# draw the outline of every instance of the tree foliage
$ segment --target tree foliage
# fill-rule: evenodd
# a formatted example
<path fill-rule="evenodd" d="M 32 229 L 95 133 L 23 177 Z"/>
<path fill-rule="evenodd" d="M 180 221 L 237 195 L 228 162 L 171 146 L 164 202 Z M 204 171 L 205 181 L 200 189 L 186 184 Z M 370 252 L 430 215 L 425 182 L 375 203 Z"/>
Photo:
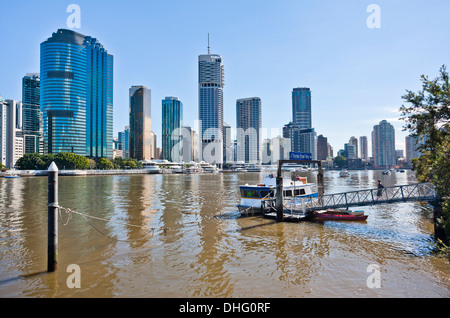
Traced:
<path fill-rule="evenodd" d="M 419 150 L 421 151 L 421 156 L 413 160 L 413 168 L 416 172 L 417 177 L 420 182 L 428 181 L 433 183 L 436 187 L 437 194 L 444 199 L 443 206 L 443 216 L 441 222 L 446 231 L 447 243 L 450 238 L 450 124 L 450 89 L 449 76 L 445 65 L 441 67 L 438 78 L 431 80 L 425 75 L 421 75 L 422 89 L 415 93 L 408 90 L 406 95 L 402 96 L 403 100 L 409 103 L 408 107 L 404 105 L 399 109 L 402 113 L 402 119 L 406 122 L 404 129 L 410 131 L 411 135 L 417 138 L 420 142 Z"/>
<path fill-rule="evenodd" d="M 333 161 L 335 166 L 336 165 L 338 168 L 342 168 L 346 165 L 347 159 L 345 157 L 338 155 L 340 156 L 336 156 Z"/>

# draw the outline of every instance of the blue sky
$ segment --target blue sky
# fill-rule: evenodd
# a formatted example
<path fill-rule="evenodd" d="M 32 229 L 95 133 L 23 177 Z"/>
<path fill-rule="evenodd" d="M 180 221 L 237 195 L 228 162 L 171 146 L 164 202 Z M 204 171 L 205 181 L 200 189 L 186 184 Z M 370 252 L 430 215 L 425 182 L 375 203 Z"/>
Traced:
<path fill-rule="evenodd" d="M 294 87 L 310 87 L 312 91 L 313 125 L 317 132 L 326 136 L 336 152 L 353 136 L 368 136 L 370 148 L 370 135 L 374 125 L 385 118 L 396 127 L 397 149 L 403 149 L 405 133 L 397 111 L 403 103 L 401 97 L 407 89 L 420 90 L 420 74 L 436 77 L 440 66 L 450 64 L 449 20 L 450 2 L 446 0 L 425 1 L 421 0 L 339 0 L 230 0 L 88 1 L 76 0 L 14 1 L 0 0 L 2 19 L 0 34 L 0 93 L 3 98 L 21 99 L 21 79 L 25 73 L 39 72 L 39 45 L 59 28 L 67 28 L 67 5 L 74 3 L 81 7 L 81 28 L 73 30 L 97 38 L 114 57 L 114 135 L 128 124 L 128 89 L 133 85 L 144 85 L 152 90 L 152 130 L 161 138 L 161 100 L 168 96 L 177 96 L 182 100 L 184 107 L 184 123 L 191 126 L 198 117 L 198 55 L 207 53 L 207 34 L 210 33 L 212 53 L 221 54 L 225 65 L 224 120 L 234 128 L 236 125 L 236 99 L 256 96 L 262 99 L 263 127 L 267 129 L 280 128 L 291 120 L 291 92 Z M 366 10 L 371 3 L 378 5 L 381 10 L 381 28 L 368 29 L 366 21 L 370 14 Z"/>

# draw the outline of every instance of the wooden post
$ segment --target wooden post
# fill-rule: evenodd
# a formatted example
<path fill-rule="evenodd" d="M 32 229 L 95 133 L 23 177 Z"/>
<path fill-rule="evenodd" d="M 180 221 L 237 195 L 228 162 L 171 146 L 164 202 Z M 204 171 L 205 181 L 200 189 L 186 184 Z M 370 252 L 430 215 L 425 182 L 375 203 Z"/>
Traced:
<path fill-rule="evenodd" d="M 54 162 L 52 162 L 48 169 L 48 247 L 47 268 L 48 272 L 53 272 L 57 269 L 58 253 L 58 189 L 58 168 Z"/>
<path fill-rule="evenodd" d="M 277 221 L 281 223 L 284 219 L 283 202 L 283 178 L 281 174 L 281 167 L 284 161 L 280 160 L 278 162 L 278 166 L 276 182 L 276 201 Z"/>

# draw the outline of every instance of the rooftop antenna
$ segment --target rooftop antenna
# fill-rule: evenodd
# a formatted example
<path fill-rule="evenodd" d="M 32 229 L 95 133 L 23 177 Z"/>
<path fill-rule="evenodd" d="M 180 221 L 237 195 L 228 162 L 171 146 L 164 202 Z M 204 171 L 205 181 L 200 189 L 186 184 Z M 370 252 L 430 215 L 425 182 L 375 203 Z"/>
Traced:
<path fill-rule="evenodd" d="M 208 56 L 210 53 L 210 43 L 209 32 L 208 35 Z"/>

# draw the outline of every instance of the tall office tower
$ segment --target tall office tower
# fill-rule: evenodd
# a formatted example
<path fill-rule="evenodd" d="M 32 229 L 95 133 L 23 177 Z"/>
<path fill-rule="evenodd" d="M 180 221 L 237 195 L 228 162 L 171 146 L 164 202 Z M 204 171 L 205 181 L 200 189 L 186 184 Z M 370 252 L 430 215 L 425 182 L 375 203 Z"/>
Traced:
<path fill-rule="evenodd" d="M 393 126 L 385 120 L 383 120 L 378 124 L 373 127 L 372 136 L 372 155 L 374 158 L 374 162 L 375 166 L 387 169 L 396 164 L 395 141 L 395 130 Z"/>
<path fill-rule="evenodd" d="M 421 151 L 417 149 L 424 142 L 420 142 L 417 138 L 410 135 L 409 135 L 405 137 L 406 159 L 407 164 L 411 164 L 411 160 L 415 158 L 419 158 L 421 155 Z"/>
<path fill-rule="evenodd" d="M 129 115 L 130 122 L 129 145 L 129 153 L 130 157 L 139 160 L 152 160 L 152 151 L 153 145 L 151 125 L 151 90 L 144 86 L 132 86 L 129 91 L 130 100 Z"/>
<path fill-rule="evenodd" d="M 27 73 L 22 79 L 22 92 L 23 114 L 23 124 L 24 146 L 24 153 L 41 153 L 40 145 L 42 137 L 42 129 L 41 125 L 42 121 L 42 117 L 40 109 L 40 78 L 39 73 Z"/>
<path fill-rule="evenodd" d="M 239 99 L 236 102 L 236 124 L 237 131 L 236 135 L 238 148 L 237 149 L 237 155 L 238 161 L 243 161 L 247 163 L 261 163 L 261 149 L 262 142 L 261 135 L 262 122 L 261 107 L 261 99 L 258 97 L 253 97 L 249 98 Z"/>
<path fill-rule="evenodd" d="M 359 140 L 360 146 L 360 158 L 364 160 L 368 160 L 369 159 L 368 152 L 368 141 L 367 136 L 360 136 Z"/>
<path fill-rule="evenodd" d="M 166 97 L 162 102 L 162 158 L 174 162 L 178 162 L 182 161 L 182 157 L 180 153 L 182 146 L 182 134 L 181 129 L 183 125 L 183 103 L 176 97 Z"/>
<path fill-rule="evenodd" d="M 126 126 L 124 130 L 125 131 L 118 132 L 119 150 L 122 150 L 122 158 L 127 159 L 129 158 L 129 133 L 130 129 L 129 126 Z"/>
<path fill-rule="evenodd" d="M 0 159 L 0 163 L 9 169 L 13 168 L 17 160 L 23 156 L 23 143 L 22 120 L 22 103 L 14 100 L 3 100 L 0 96 L 0 146 L 1 152 Z"/>
<path fill-rule="evenodd" d="M 354 158 L 352 159 L 356 159 L 359 158 L 358 145 L 358 139 L 356 137 L 352 136 L 349 140 L 349 144 L 354 146 Z"/>
<path fill-rule="evenodd" d="M 67 29 L 58 29 L 50 38 L 41 43 L 40 70 L 41 90 L 40 94 L 41 108 L 43 116 L 43 129 L 44 153 L 72 152 L 83 156 L 112 158 L 113 122 L 113 58 L 97 39 Z"/>
<path fill-rule="evenodd" d="M 199 104 L 200 136 L 201 144 L 200 148 L 201 152 L 200 156 L 206 160 L 211 161 L 204 152 L 205 147 L 212 142 L 218 142 L 219 144 L 215 149 L 216 153 L 214 157 L 220 164 L 223 158 L 223 138 L 222 134 L 223 130 L 223 98 L 224 76 L 224 68 L 221 56 L 216 54 L 210 54 L 208 45 L 208 54 L 199 56 L 198 60 L 199 64 Z"/>
<path fill-rule="evenodd" d="M 326 159 L 328 155 L 328 145 L 327 138 L 322 135 L 319 135 L 317 138 L 317 160 L 326 160 Z"/>
<path fill-rule="evenodd" d="M 310 88 L 294 88 L 292 92 L 292 105 L 293 123 L 299 126 L 300 129 L 308 129 L 312 128 L 312 123 L 311 100 L 311 93 Z"/>

